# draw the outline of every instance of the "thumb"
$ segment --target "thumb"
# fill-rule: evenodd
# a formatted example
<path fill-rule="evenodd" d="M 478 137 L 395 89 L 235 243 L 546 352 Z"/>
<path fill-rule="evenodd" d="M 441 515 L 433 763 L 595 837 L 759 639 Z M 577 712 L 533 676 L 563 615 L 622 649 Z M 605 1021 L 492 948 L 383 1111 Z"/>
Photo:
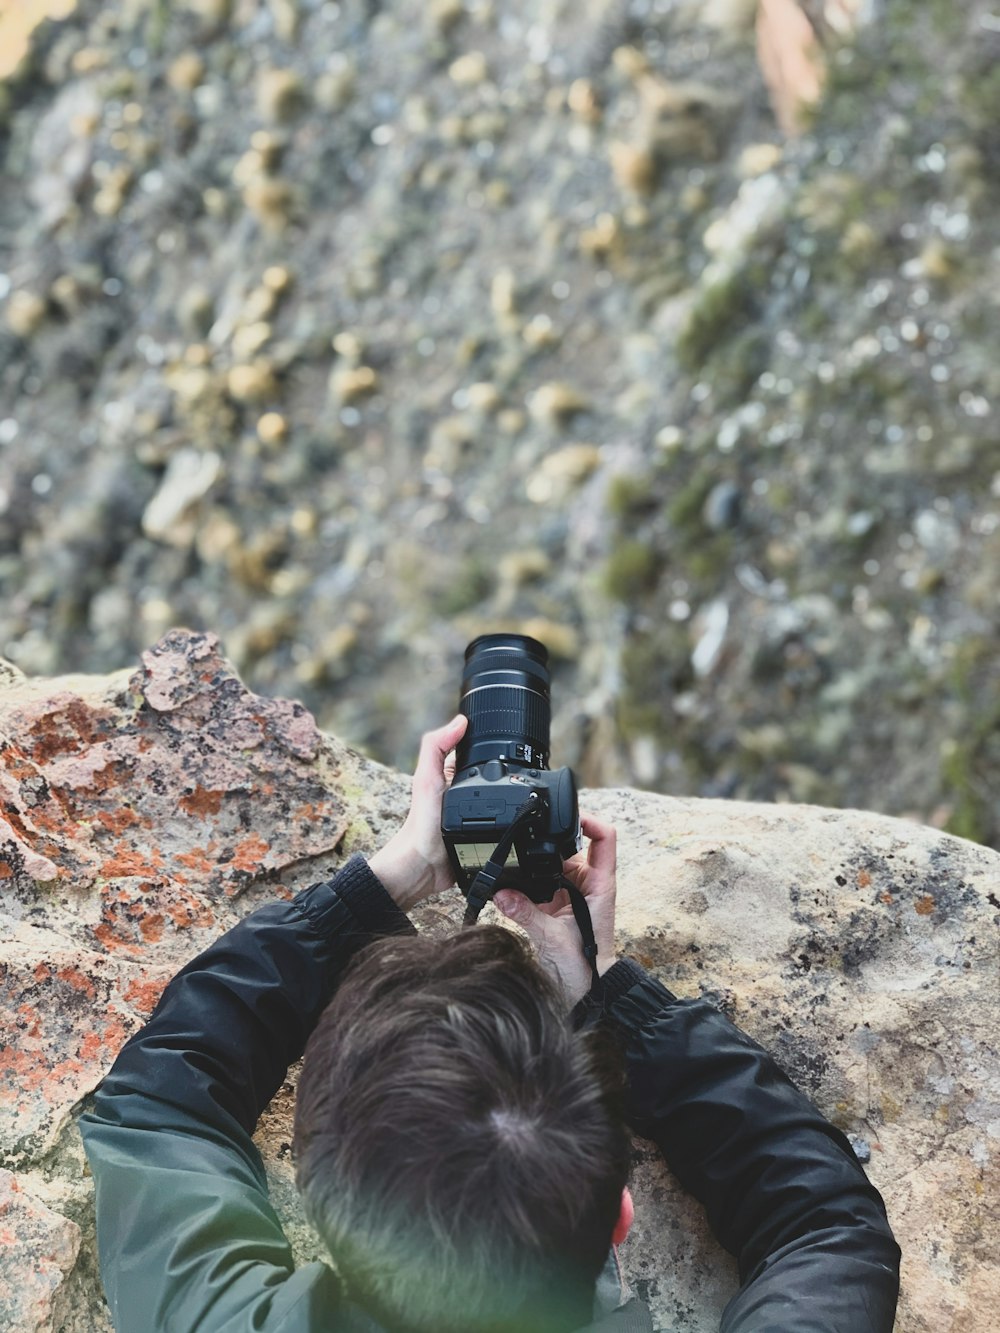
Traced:
<path fill-rule="evenodd" d="M 502 890 L 495 895 L 493 901 L 500 911 L 507 917 L 518 924 L 530 934 L 535 914 L 534 906 L 526 896 L 519 892 L 512 890 Z"/>

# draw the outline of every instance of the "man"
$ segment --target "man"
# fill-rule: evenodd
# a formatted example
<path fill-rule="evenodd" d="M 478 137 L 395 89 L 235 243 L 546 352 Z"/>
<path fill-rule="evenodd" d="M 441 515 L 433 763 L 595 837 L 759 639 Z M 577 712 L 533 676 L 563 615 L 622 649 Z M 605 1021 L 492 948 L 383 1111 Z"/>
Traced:
<path fill-rule="evenodd" d="M 703 1001 L 678 1000 L 635 962 L 614 956 L 615 830 L 593 817 L 582 820 L 590 846 L 565 867 L 588 901 L 598 946 L 599 981 L 593 987 L 571 910 L 559 900 L 539 907 L 509 889 L 496 896 L 499 907 L 523 927 L 538 952 L 537 964 L 509 930 L 480 926 L 439 942 L 417 937 L 404 911 L 453 883 L 438 828 L 448 757 L 466 728 L 462 717 L 424 737 L 404 827 L 369 862 L 353 857 L 333 880 L 254 913 L 181 971 L 168 987 L 147 1026 L 127 1044 L 80 1123 L 95 1182 L 101 1271 L 117 1333 L 220 1333 L 225 1330 L 337 1333 L 391 1329 L 406 1333 L 564 1333 L 653 1330 L 648 1310 L 620 1283 L 615 1250 L 632 1222 L 625 1115 L 632 1130 L 657 1142 L 678 1179 L 705 1204 L 715 1235 L 739 1259 L 741 1286 L 722 1318 L 723 1333 L 890 1333 L 895 1315 L 899 1255 L 881 1203 L 846 1142 L 758 1047 Z M 307 1211 L 330 1248 L 339 1273 L 319 1262 L 294 1271 L 289 1245 L 267 1200 L 264 1168 L 251 1138 L 257 1119 L 308 1041 L 296 1112 L 296 1167 Z"/>

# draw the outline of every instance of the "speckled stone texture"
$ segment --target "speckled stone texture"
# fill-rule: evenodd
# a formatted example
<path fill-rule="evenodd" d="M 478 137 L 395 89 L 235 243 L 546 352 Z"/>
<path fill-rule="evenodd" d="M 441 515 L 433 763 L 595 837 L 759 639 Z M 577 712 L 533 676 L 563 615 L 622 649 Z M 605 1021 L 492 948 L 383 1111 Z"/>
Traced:
<path fill-rule="evenodd" d="M 322 735 L 301 706 L 253 695 L 243 686 L 211 635 L 174 631 L 144 654 L 141 668 L 111 676 L 32 681 L 0 670 L 0 1167 L 0 1328 L 95 1333 L 111 1328 L 96 1272 L 90 1190 L 73 1116 L 174 971 L 214 936 L 259 904 L 329 874 L 352 851 L 374 849 L 406 813 L 409 781 Z M 899 1333 L 991 1333 L 1000 1299 L 1000 1272 L 994 1254 L 1000 1192 L 1000 1003 L 997 984 L 1000 855 L 928 828 L 860 812 L 671 798 L 622 790 L 584 793 L 584 807 L 617 823 L 620 837 L 619 944 L 682 995 L 708 994 L 764 1045 L 871 1158 L 868 1170 L 884 1195 L 905 1255 Z M 646 1145 L 638 1141 L 634 1181 L 638 1218 L 623 1255 L 634 1283 L 651 1302 L 658 1326 L 682 1333 L 710 1333 L 735 1286 L 734 1265 L 713 1245 L 698 1209 L 678 1191 Z M 295 1071 L 263 1119 L 259 1133 L 275 1200 L 301 1260 L 318 1252 L 296 1204 L 288 1151 Z M 424 905 L 418 923 L 431 932 L 451 931 L 460 919 L 458 894 Z"/>

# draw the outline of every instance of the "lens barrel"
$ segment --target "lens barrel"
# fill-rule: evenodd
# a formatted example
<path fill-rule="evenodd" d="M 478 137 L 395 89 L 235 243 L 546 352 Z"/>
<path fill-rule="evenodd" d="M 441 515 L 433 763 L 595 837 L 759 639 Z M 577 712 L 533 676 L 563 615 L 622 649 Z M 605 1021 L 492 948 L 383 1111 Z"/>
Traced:
<path fill-rule="evenodd" d="M 456 754 L 456 773 L 474 765 L 481 765 L 493 759 L 504 759 L 533 768 L 547 768 L 551 717 L 547 648 L 535 639 L 517 634 L 490 634 L 478 637 L 466 648 L 459 710 L 469 718 L 469 726 Z"/>

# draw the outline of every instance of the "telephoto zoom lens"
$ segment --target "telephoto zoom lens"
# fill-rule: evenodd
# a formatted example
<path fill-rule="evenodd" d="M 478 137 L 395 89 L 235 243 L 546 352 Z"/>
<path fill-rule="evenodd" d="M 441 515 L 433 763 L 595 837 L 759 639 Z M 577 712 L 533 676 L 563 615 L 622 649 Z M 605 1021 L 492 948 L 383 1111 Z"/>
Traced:
<path fill-rule="evenodd" d="M 456 752 L 456 776 L 466 769 L 499 758 L 534 769 L 547 769 L 551 718 L 547 648 L 533 638 L 512 634 L 491 634 L 478 637 L 466 648 L 459 710 L 469 718 L 468 729 Z"/>

